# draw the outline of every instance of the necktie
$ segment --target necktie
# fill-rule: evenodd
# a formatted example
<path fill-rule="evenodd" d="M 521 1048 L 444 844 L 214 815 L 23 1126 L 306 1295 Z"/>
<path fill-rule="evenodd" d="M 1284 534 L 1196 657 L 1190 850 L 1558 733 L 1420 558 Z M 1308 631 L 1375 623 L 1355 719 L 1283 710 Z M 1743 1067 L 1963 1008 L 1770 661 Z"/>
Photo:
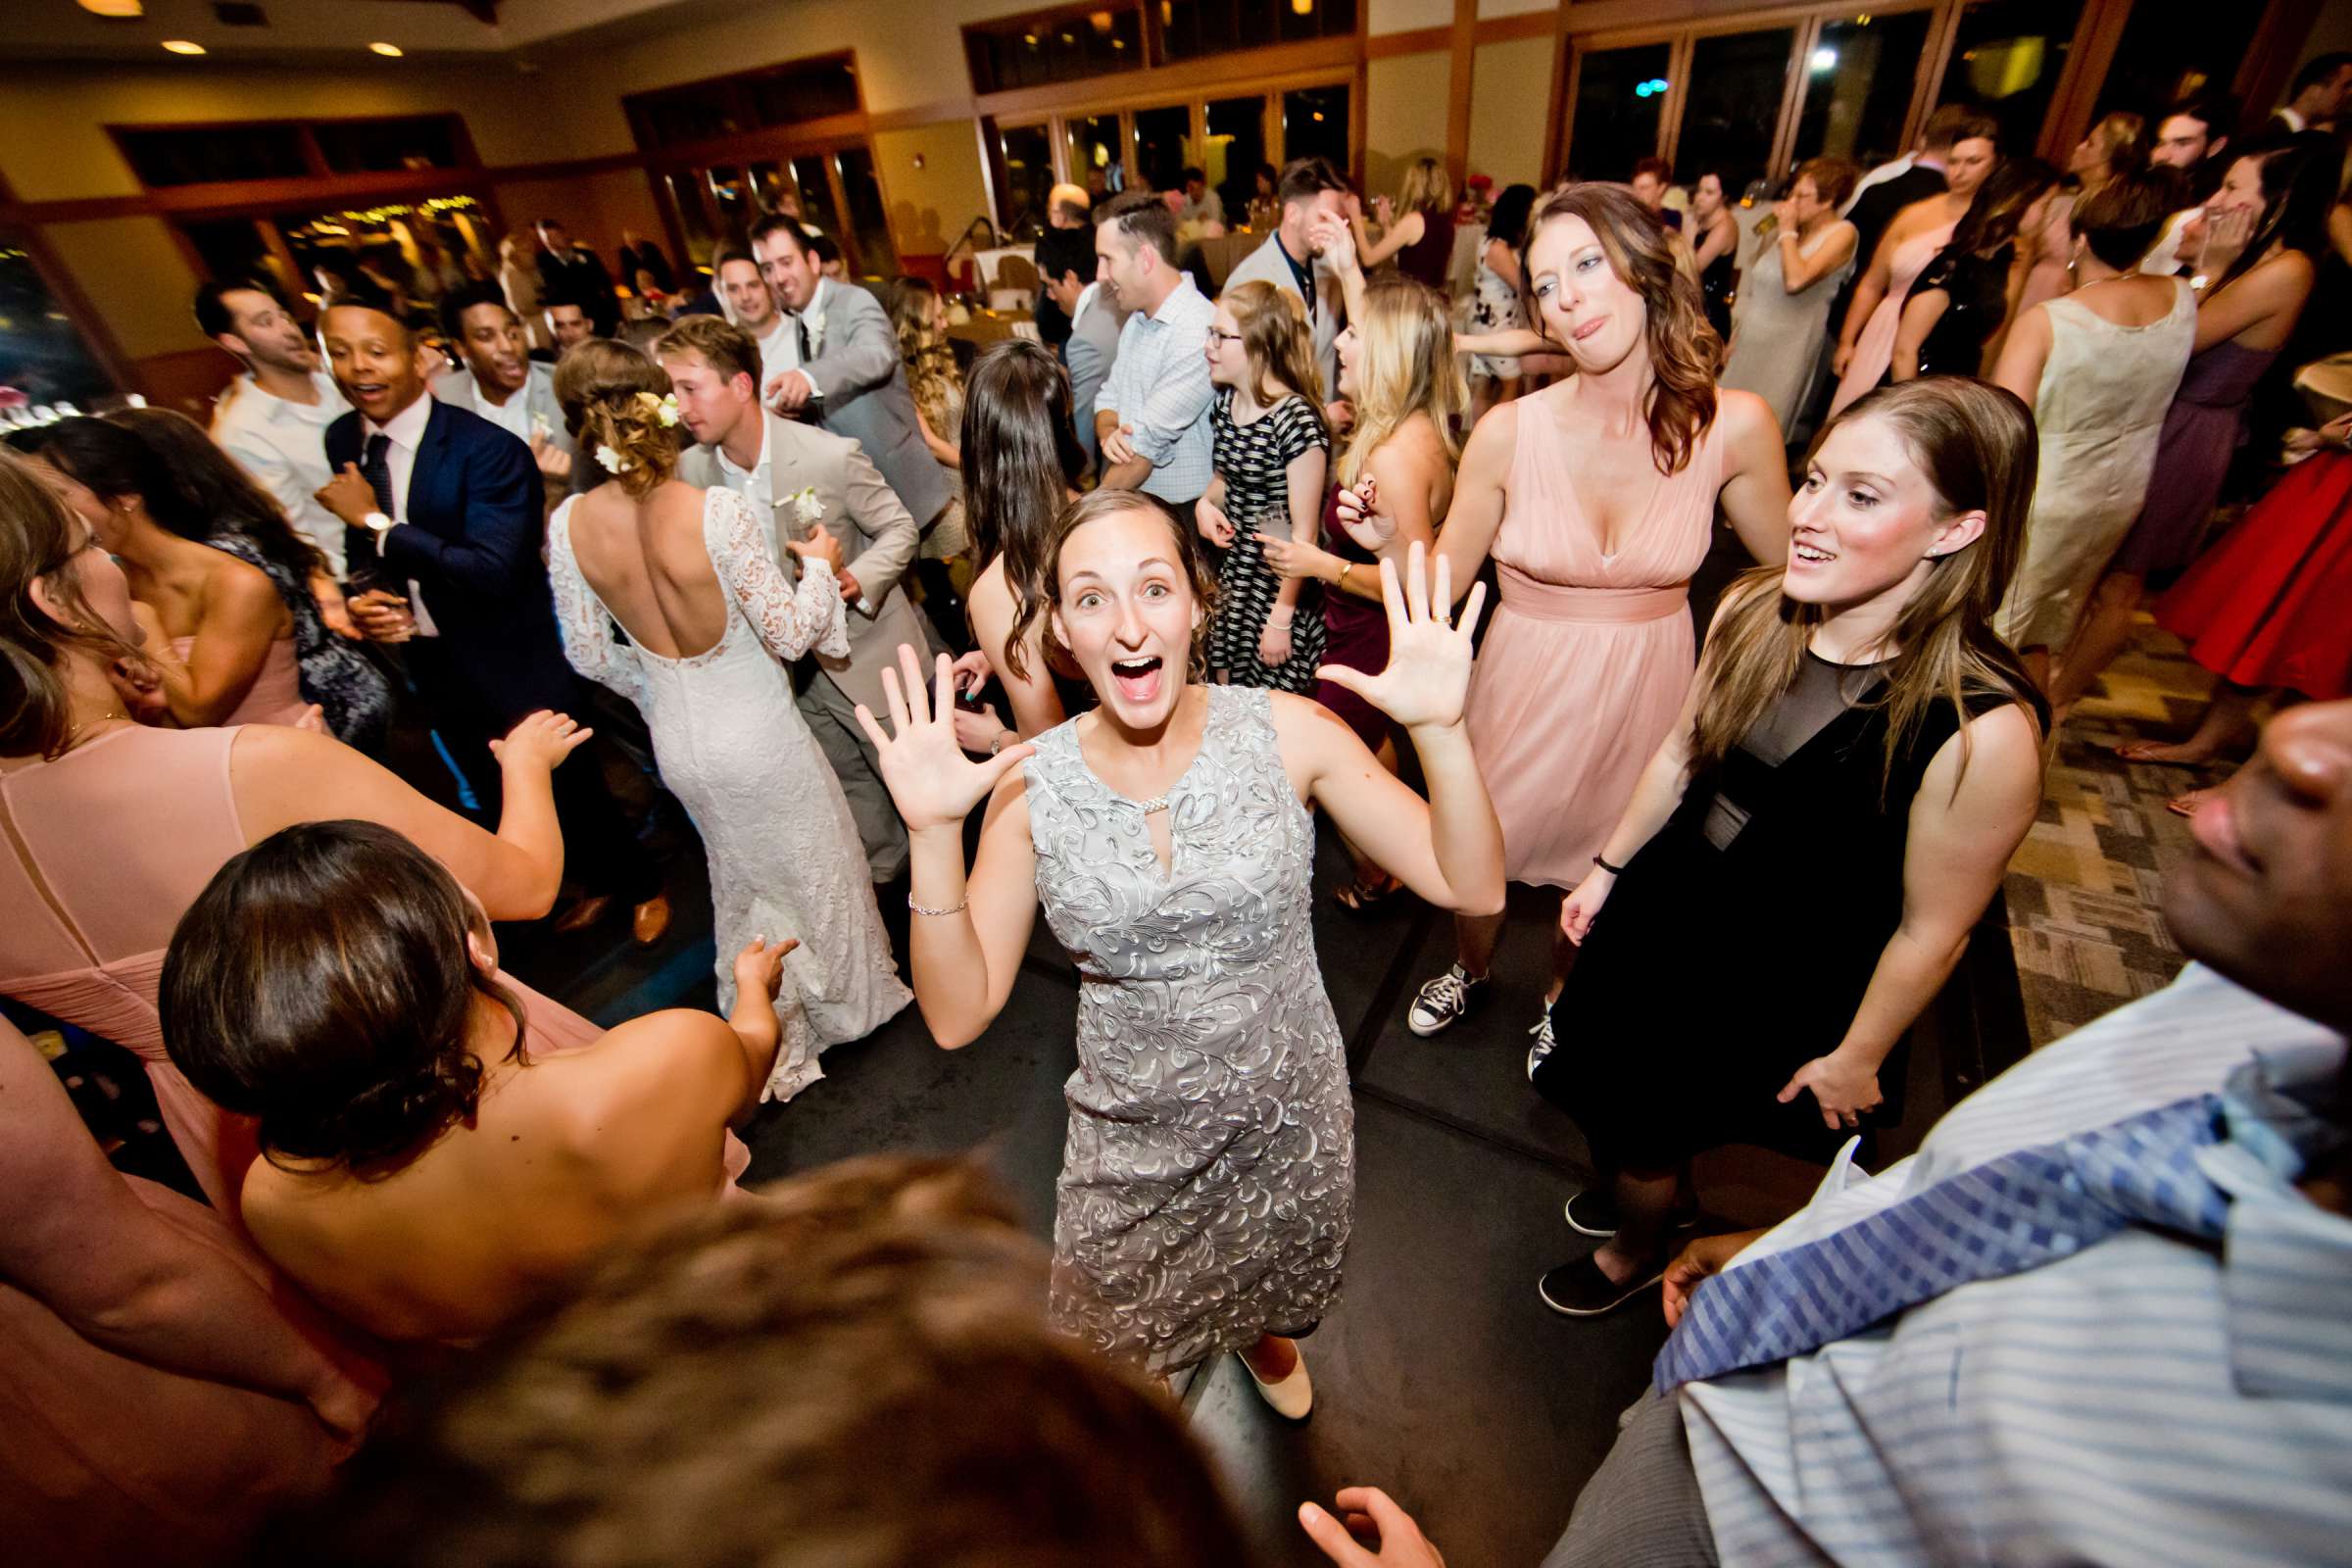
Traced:
<path fill-rule="evenodd" d="M 794 318 L 797 337 L 797 347 L 801 364 L 806 367 L 813 358 L 811 338 L 805 316 L 795 312 Z"/>
<path fill-rule="evenodd" d="M 2070 1255 L 2137 1223 L 2212 1238 L 2222 1235 L 2229 1200 L 2196 1164 L 2198 1152 L 2216 1142 L 2222 1101 L 2208 1094 L 2053 1143 L 1998 1156 L 1830 1234 L 1705 1280 L 1654 1364 L 1653 1385 L 1659 1392 L 1801 1355 L 1973 1281 L 2010 1276 Z"/>
<path fill-rule="evenodd" d="M 375 497 L 377 509 L 388 517 L 396 515 L 387 456 L 391 443 L 388 435 L 379 431 L 369 436 L 361 467 L 362 476 L 368 480 Z"/>

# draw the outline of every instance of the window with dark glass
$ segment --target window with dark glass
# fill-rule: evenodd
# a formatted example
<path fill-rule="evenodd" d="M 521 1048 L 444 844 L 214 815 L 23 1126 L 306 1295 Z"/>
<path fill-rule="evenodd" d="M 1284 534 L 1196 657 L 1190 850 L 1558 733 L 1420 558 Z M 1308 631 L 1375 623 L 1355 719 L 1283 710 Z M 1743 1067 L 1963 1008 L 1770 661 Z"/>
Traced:
<path fill-rule="evenodd" d="M 1919 66 L 1933 23 L 1934 12 L 1925 9 L 1888 15 L 1865 13 L 1824 23 L 1803 68 L 1803 98 L 1792 152 L 1792 165 L 1816 157 L 1842 157 L 1869 168 L 1897 156 L 1904 150 L 1902 134 Z"/>
<path fill-rule="evenodd" d="M 140 183 L 151 188 L 206 183 L 306 176 L 313 172 L 304 151 L 300 124 L 291 122 L 263 122 L 168 129 L 118 127 L 113 134 Z"/>
<path fill-rule="evenodd" d="M 2068 56 L 2082 7 L 2082 0 L 1974 0 L 1963 9 L 1937 102 L 1969 104 L 1984 110 L 1999 122 L 2001 149 L 2016 155 L 2034 151 Z"/>
<path fill-rule="evenodd" d="M 852 55 L 836 54 L 790 62 L 725 76 L 628 96 L 622 100 L 639 146 L 648 149 L 804 123 L 858 112 L 862 103 Z"/>
<path fill-rule="evenodd" d="M 1054 182 L 1051 137 L 1047 124 L 1038 123 L 1001 128 L 997 131 L 998 153 L 1003 174 L 1000 209 L 1005 229 L 1024 237 L 1043 229 L 1048 223 L 1048 196 Z"/>
<path fill-rule="evenodd" d="M 74 324 L 40 276 L 23 241 L 0 232 L 0 390 L 17 395 L 34 409 L 68 401 L 86 413 L 117 389 Z"/>
<path fill-rule="evenodd" d="M 317 123 L 311 128 L 325 168 L 333 173 L 386 172 L 406 170 L 458 168 L 464 164 L 459 121 L 452 115 Z"/>
<path fill-rule="evenodd" d="M 847 258 L 858 271 L 874 275 L 887 275 L 896 270 L 897 263 L 881 190 L 871 155 L 864 147 L 846 147 L 834 156 L 849 212 L 850 235 L 854 243 L 855 257 Z"/>
<path fill-rule="evenodd" d="M 270 249 L 263 220 L 249 218 L 182 221 L 178 226 L 202 258 L 208 277 L 225 281 L 269 275 Z"/>
<path fill-rule="evenodd" d="M 1628 178 L 1636 159 L 1656 154 L 1672 46 L 1662 42 L 1578 53 L 1574 117 L 1566 151 L 1567 167 L 1580 178 L 1618 180 Z"/>
<path fill-rule="evenodd" d="M 2151 142 L 2157 130 L 2156 114 L 2183 93 L 2210 85 L 2229 89 L 2266 13 L 2263 5 L 2188 6 L 2177 0 L 2135 0 L 2102 86 L 2094 117 L 2122 109 L 2151 117 L 2146 127 Z"/>
<path fill-rule="evenodd" d="M 1794 30 L 1787 27 L 1699 37 L 1693 41 L 1675 162 L 1677 183 L 1688 185 L 1708 170 L 1718 173 L 1727 192 L 1734 196 L 1766 170 L 1788 80 L 1790 54 L 1796 42 Z M 1618 178 L 1624 174 L 1591 170 L 1597 177 Z"/>
<path fill-rule="evenodd" d="M 1134 111 L 1135 155 L 1129 172 L 1142 182 L 1138 187 L 1163 191 L 1182 187 L 1182 172 L 1188 163 L 1191 117 L 1188 106 L 1179 105 Z"/>
<path fill-rule="evenodd" d="M 1089 171 L 1107 171 L 1113 164 L 1122 165 L 1123 132 L 1120 117 L 1115 114 L 1072 117 L 1065 121 L 1065 129 L 1070 141 L 1070 168 L 1076 183 L 1087 184 Z"/>
<path fill-rule="evenodd" d="M 834 235 L 844 233 L 844 225 L 828 173 L 829 159 L 823 153 L 796 157 L 790 166 L 801 200 L 801 214 L 803 220 Z"/>
<path fill-rule="evenodd" d="M 1286 160 L 1321 155 L 1345 172 L 1349 166 L 1348 132 L 1349 89 L 1345 84 L 1297 89 L 1282 95 L 1284 152 Z"/>
<path fill-rule="evenodd" d="M 1255 172 L 1267 160 L 1264 97 L 1251 97 L 1209 101 L 1206 106 L 1206 144 L 1202 150 L 1202 165 L 1209 181 L 1221 196 L 1228 224 L 1239 227 L 1246 221 L 1249 206 L 1255 189 Z"/>
<path fill-rule="evenodd" d="M 973 90 L 986 93 L 1097 77 L 1145 68 L 1143 12 L 1133 0 L 1092 11 L 1062 9 L 968 25 L 963 30 Z"/>

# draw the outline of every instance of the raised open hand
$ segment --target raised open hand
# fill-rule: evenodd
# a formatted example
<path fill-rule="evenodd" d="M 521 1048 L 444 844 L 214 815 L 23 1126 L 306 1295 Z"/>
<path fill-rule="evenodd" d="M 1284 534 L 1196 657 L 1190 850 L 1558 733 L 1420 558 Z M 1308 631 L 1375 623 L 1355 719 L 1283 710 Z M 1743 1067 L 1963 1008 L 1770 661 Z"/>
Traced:
<path fill-rule="evenodd" d="M 876 750 L 882 777 L 909 832 L 959 824 L 1008 771 L 1033 754 L 1034 746 L 1024 743 L 1008 746 L 992 758 L 976 760 L 967 757 L 958 742 L 955 720 L 954 663 L 944 652 L 936 658 L 933 691 L 925 693 L 919 661 L 911 645 L 901 644 L 898 670 L 885 668 L 882 677 L 893 731 L 887 735 L 867 707 L 858 704 L 855 715 Z"/>
<path fill-rule="evenodd" d="M 1473 659 L 1472 635 L 1484 607 L 1485 584 L 1474 585 L 1463 607 L 1459 623 L 1447 623 L 1451 603 L 1450 562 L 1441 555 L 1436 562 L 1433 584 L 1425 547 L 1416 540 L 1409 548 L 1401 584 L 1394 559 L 1384 559 L 1379 565 L 1390 633 L 1390 658 L 1387 667 L 1376 676 L 1342 665 L 1325 664 L 1317 676 L 1353 691 L 1408 729 L 1429 726 L 1443 728 L 1460 723 Z"/>
<path fill-rule="evenodd" d="M 1393 543 L 1397 533 L 1396 520 L 1379 510 L 1377 482 L 1367 471 L 1352 489 L 1341 488 L 1336 495 L 1336 516 L 1344 531 L 1362 549 L 1378 555 Z"/>

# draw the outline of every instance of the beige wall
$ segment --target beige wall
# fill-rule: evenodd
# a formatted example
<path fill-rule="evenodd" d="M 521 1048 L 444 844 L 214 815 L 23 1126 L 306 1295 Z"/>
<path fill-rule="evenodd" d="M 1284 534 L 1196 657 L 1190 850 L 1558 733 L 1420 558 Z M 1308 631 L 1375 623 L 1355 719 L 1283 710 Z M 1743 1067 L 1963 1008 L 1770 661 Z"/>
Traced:
<path fill-rule="evenodd" d="M 1541 184 L 1545 119 L 1555 111 L 1548 98 L 1555 47 L 1552 38 L 1537 37 L 1480 45 L 1475 52 L 1468 155 L 1469 171 L 1491 174 L 1497 190 L 1514 182 Z"/>
<path fill-rule="evenodd" d="M 1367 194 L 1395 194 L 1404 168 L 1419 156 L 1445 157 L 1451 56 L 1443 50 L 1377 59 L 1368 63 L 1365 116 L 1365 178 Z"/>
<path fill-rule="evenodd" d="M 204 340 L 193 324 L 189 306 L 198 280 L 161 219 L 132 217 L 45 225 L 43 233 L 60 264 L 104 316 L 122 353 L 134 359 L 203 347 Z"/>
<path fill-rule="evenodd" d="M 989 205 L 975 122 L 967 118 L 909 129 L 879 131 L 871 137 L 878 172 L 889 207 L 891 233 L 902 255 L 941 255 L 975 218 L 988 216 Z"/>

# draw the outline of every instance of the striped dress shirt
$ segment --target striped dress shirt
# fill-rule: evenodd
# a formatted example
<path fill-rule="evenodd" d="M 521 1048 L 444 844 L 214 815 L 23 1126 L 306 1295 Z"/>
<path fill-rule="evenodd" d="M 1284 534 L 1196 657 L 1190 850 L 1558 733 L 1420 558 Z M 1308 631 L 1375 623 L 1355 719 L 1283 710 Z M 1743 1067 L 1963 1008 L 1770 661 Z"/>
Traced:
<path fill-rule="evenodd" d="M 1206 489 L 1214 471 L 1209 409 L 1214 392 L 1205 360 L 1206 334 L 1216 310 L 1187 273 L 1155 312 L 1132 311 L 1122 326 L 1111 369 L 1090 414 L 1115 410 L 1123 425 L 1132 427 L 1131 445 L 1154 466 L 1140 489 L 1180 508 L 1197 500 Z"/>
<path fill-rule="evenodd" d="M 1850 1144 L 1806 1208 L 1746 1250 L 1734 1268 L 1823 1237 L 1967 1169 L 2205 1094 L 2224 1097 L 2229 1133 L 2197 1156 L 2202 1172 L 2230 1198 L 2220 1243 L 2138 1226 L 2024 1273 L 1964 1284 L 1877 1327 L 1770 1367 L 1687 1386 L 1678 1395 L 1709 1523 L 1724 1564 L 2352 1564 L 2352 1220 L 2316 1207 L 2291 1185 L 2306 1153 L 2343 1139 L 2343 1039 L 2193 964 L 2173 985 L 2046 1048 L 1952 1108 L 1914 1156 L 1872 1178 L 1852 1169 Z"/>

